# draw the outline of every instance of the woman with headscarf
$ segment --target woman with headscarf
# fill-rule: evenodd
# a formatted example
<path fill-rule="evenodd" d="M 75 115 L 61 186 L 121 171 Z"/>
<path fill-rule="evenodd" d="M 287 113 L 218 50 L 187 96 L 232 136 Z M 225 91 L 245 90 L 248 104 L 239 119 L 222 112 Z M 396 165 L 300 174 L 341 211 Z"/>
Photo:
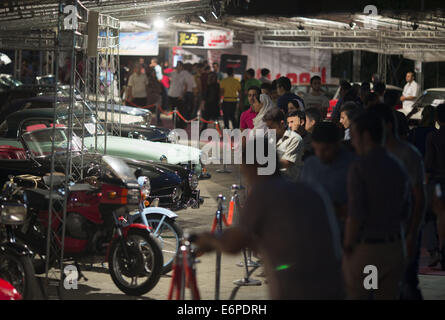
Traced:
<path fill-rule="evenodd" d="M 268 111 L 274 107 L 274 106 L 273 102 L 269 96 L 265 94 L 261 94 L 260 97 L 260 101 L 256 100 L 256 102 L 253 106 L 254 110 L 257 114 L 255 118 L 253 119 L 254 129 L 265 129 L 266 125 L 264 121 L 262 120 L 264 116 L 267 112 Z"/>

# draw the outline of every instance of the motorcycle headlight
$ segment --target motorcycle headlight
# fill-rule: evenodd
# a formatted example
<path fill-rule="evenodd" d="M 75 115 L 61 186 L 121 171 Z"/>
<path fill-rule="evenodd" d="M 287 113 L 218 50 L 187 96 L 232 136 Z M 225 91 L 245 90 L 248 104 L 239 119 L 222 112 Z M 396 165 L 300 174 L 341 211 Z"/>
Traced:
<path fill-rule="evenodd" d="M 176 131 L 172 130 L 168 133 L 167 140 L 171 143 L 176 143 L 174 144 L 178 143 L 179 137 Z"/>
<path fill-rule="evenodd" d="M 190 188 L 193 190 L 197 189 L 199 182 L 198 176 L 194 173 L 190 173 L 188 177 L 188 180 Z"/>
<path fill-rule="evenodd" d="M 160 161 L 166 163 L 168 163 L 168 160 L 166 156 L 164 155 L 163 154 L 160 158 Z"/>
<path fill-rule="evenodd" d="M 140 185 L 142 200 L 144 200 L 149 197 L 151 190 L 151 184 L 149 178 L 145 176 L 140 176 L 138 179 L 138 184 Z"/>
<path fill-rule="evenodd" d="M 21 224 L 25 221 L 27 212 L 27 209 L 25 205 L 21 204 L 5 204 L 1 206 L 0 218 L 0 222 L 7 225 L 12 225 Z"/>

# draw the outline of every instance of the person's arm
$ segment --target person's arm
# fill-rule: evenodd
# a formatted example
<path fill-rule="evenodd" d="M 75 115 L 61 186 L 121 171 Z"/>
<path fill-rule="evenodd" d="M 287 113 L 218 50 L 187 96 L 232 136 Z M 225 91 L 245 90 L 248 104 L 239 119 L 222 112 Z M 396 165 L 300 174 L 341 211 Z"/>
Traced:
<path fill-rule="evenodd" d="M 131 76 L 130 76 L 128 81 L 128 85 L 127 94 L 128 99 L 130 102 L 133 101 L 133 94 L 132 90 L 133 84 L 133 79 L 135 79 Z"/>
<path fill-rule="evenodd" d="M 301 136 L 300 139 L 296 138 L 292 138 L 292 140 L 289 144 L 286 150 L 279 160 L 280 166 L 282 168 L 288 169 L 294 165 L 297 159 L 297 153 L 299 145 L 303 142 Z"/>
<path fill-rule="evenodd" d="M 237 227 L 231 227 L 223 232 L 219 237 L 214 234 L 209 232 L 200 234 L 194 242 L 198 248 L 197 253 L 199 254 L 215 250 L 227 253 L 234 254 L 238 252 L 243 248 L 249 246 L 249 242 L 248 239 L 242 231 Z"/>
<path fill-rule="evenodd" d="M 413 195 L 413 208 L 408 226 L 406 241 L 407 251 L 408 257 L 412 257 L 415 255 L 415 251 L 417 244 L 420 227 L 423 220 L 426 206 L 426 191 L 423 183 L 415 186 L 412 191 Z"/>
<path fill-rule="evenodd" d="M 429 133 L 426 140 L 425 159 L 425 164 L 426 180 L 427 184 L 429 182 L 431 178 L 432 172 L 434 168 L 435 150 L 433 142 L 433 133 L 435 132 L 430 132 L 432 133 Z"/>
<path fill-rule="evenodd" d="M 361 222 L 362 217 L 366 215 L 366 209 L 364 206 L 366 202 L 365 196 L 366 194 L 366 189 L 364 183 L 365 182 L 361 179 L 357 164 L 353 164 L 348 173 L 348 213 L 345 224 L 344 247 L 346 255 L 352 252 L 359 237 Z"/>

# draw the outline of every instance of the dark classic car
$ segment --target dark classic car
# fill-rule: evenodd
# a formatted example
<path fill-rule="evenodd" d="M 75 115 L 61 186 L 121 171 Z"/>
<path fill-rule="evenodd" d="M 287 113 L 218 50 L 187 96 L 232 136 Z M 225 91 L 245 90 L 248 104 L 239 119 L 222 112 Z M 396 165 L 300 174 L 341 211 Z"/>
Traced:
<path fill-rule="evenodd" d="M 52 126 L 52 117 L 49 109 L 32 109 L 17 112 L 9 116 L 0 126 L 0 184 L 7 180 L 8 175 L 17 175 L 28 174 L 42 176 L 50 171 L 50 149 L 47 145 L 51 139 L 51 130 L 47 129 L 47 137 L 41 133 L 43 143 L 39 141 L 39 145 L 35 146 L 25 141 L 24 136 L 28 137 L 36 128 L 41 131 Z M 202 201 L 198 187 L 198 176 L 181 166 L 149 161 L 143 161 L 124 158 L 128 165 L 133 168 L 142 170 L 142 174 L 150 178 L 151 188 L 150 201 L 159 197 L 159 205 L 176 210 L 190 206 L 196 209 Z M 82 150 L 76 150 L 73 160 L 85 164 L 90 160 L 101 156 L 100 154 L 92 153 Z M 82 145 L 82 139 L 75 135 L 73 139 L 75 145 Z M 61 166 L 58 170 L 65 171 Z M 61 141 L 61 145 L 67 142 Z M 64 130 L 62 127 L 57 130 Z"/>
<path fill-rule="evenodd" d="M 120 136 L 151 141 L 173 143 L 177 143 L 176 136 L 172 130 L 165 128 L 150 125 L 151 119 L 151 111 L 125 106 L 115 106 L 115 120 L 118 121 L 120 112 L 121 123 L 120 128 Z M 39 95 L 35 96 L 27 90 L 23 90 L 19 91 L 26 97 L 22 98 L 17 98 L 18 92 L 15 94 L 15 98 L 5 103 L 0 110 L 0 123 L 5 120 L 8 115 L 14 112 L 25 109 L 46 108 L 53 108 L 55 101 L 54 96 L 46 95 Z M 100 119 L 105 119 L 105 106 L 103 102 L 98 103 L 99 114 Z M 111 117 L 111 110 L 109 110 L 107 115 L 108 121 L 107 128 L 111 131 L 112 124 L 110 123 Z M 62 103 L 69 103 L 68 98 L 63 95 L 57 99 Z M 94 110 L 94 104 L 88 103 L 90 109 Z M 45 88 L 48 90 L 54 88 Z M 110 105 L 107 109 L 111 109 Z M 40 88 L 37 92 L 43 88 Z M 49 92 L 45 92 L 47 95 Z"/>

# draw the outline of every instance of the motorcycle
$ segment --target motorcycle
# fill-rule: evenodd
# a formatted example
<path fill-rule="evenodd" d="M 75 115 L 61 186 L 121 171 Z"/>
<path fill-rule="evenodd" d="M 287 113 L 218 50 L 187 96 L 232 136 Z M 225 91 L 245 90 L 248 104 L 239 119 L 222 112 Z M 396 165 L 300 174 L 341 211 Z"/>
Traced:
<path fill-rule="evenodd" d="M 27 206 L 24 204 L 26 196 L 20 192 L 13 180 L 5 183 L 2 191 L 0 203 L 1 203 L 0 216 L 0 276 L 4 282 L 1 286 L 2 295 L 8 295 L 8 291 L 11 298 L 18 298 L 17 293 L 25 299 L 32 299 L 36 297 L 38 289 L 33 265 L 31 257 L 32 253 L 28 247 L 17 242 L 14 233 L 15 228 L 23 224 L 27 215 Z M 12 285 L 17 294 L 13 292 L 10 287 Z M 9 286 L 5 284 L 7 282 Z"/>
<path fill-rule="evenodd" d="M 137 179 L 143 193 L 143 198 L 139 206 L 139 210 L 134 212 L 130 213 L 130 221 L 137 223 L 141 223 L 149 228 L 150 231 L 161 247 L 164 263 L 162 273 L 165 274 L 171 271 L 175 256 L 179 250 L 181 242 L 183 238 L 183 232 L 181 228 L 175 221 L 178 215 L 170 210 L 164 208 L 158 207 L 159 199 L 157 198 L 150 203 L 147 199 L 150 193 L 150 181 L 145 177 L 141 176 Z"/>
<path fill-rule="evenodd" d="M 2 279 L 0 279 L 0 300 L 22 300 L 22 297 L 18 291 L 8 282 Z"/>
<path fill-rule="evenodd" d="M 108 266 L 111 277 L 116 286 L 127 295 L 138 296 L 146 293 L 155 287 L 160 278 L 163 264 L 162 252 L 157 242 L 152 236 L 146 225 L 128 222 L 128 213 L 136 208 L 140 202 L 141 192 L 134 173 L 122 159 L 103 155 L 102 160 L 103 164 L 97 168 L 97 173 L 93 174 L 89 173 L 87 178 L 81 183 L 71 184 L 66 191 L 62 186 L 65 181 L 65 175 L 53 175 L 54 190 L 43 189 L 39 188 L 28 190 L 29 200 L 30 217 L 20 231 L 22 239 L 36 252 L 35 259 L 36 272 L 43 273 L 46 261 L 46 231 L 49 225 L 48 202 L 50 192 L 53 198 L 62 198 L 67 191 L 66 230 L 64 242 L 64 260 L 73 259 L 78 268 L 78 262 L 89 263 L 95 263 L 108 261 Z M 51 228 L 55 236 L 51 248 L 49 263 L 53 266 L 60 254 L 62 233 L 62 224 L 56 215 L 52 215 Z M 49 176 L 43 176 L 43 182 L 46 186 L 50 185 Z M 58 215 L 62 216 L 62 207 L 53 209 L 58 211 Z"/>

